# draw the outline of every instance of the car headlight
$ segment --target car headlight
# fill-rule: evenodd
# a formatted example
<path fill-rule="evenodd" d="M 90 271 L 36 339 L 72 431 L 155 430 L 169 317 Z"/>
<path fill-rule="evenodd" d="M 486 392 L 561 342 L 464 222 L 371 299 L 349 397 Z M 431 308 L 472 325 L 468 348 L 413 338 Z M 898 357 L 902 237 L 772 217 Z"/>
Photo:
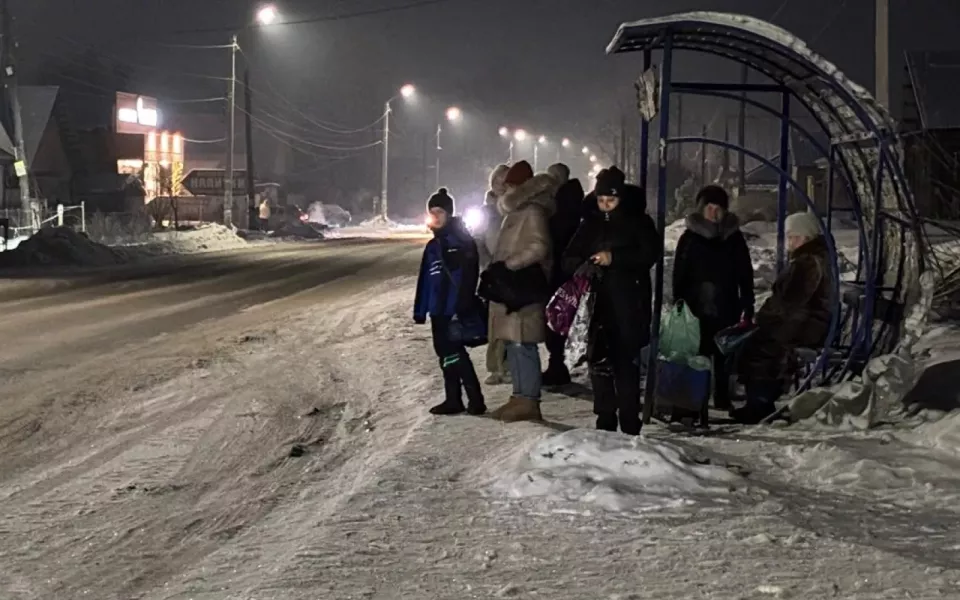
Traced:
<path fill-rule="evenodd" d="M 481 231 L 486 226 L 486 216 L 483 210 L 479 208 L 474 207 L 467 209 L 464 215 L 464 224 L 469 231 L 473 232 Z"/>

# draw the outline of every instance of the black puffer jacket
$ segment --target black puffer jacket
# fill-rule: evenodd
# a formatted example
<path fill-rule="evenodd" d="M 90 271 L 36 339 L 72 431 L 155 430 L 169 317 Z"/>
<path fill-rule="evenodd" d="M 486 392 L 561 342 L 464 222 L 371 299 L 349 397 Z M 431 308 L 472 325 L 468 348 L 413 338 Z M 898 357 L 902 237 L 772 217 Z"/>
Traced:
<path fill-rule="evenodd" d="M 551 279 L 551 285 L 554 290 L 558 289 L 566 280 L 562 267 L 562 260 L 563 254 L 578 229 L 581 219 L 581 209 L 584 199 L 584 190 L 578 179 L 569 179 L 560 186 L 556 194 L 556 200 L 557 210 L 551 218 L 549 223 L 554 255 L 554 267 Z"/>
<path fill-rule="evenodd" d="M 652 303 L 650 269 L 656 262 L 662 250 L 662 240 L 645 208 L 644 196 L 641 189 L 631 185 L 632 189 L 612 213 L 603 213 L 594 205 L 581 224 L 564 255 L 563 263 L 565 274 L 570 277 L 595 254 L 602 251 L 612 252 L 611 266 L 598 268 L 598 277 L 594 284 L 595 298 L 594 321 L 606 329 L 608 342 L 615 347 L 610 349 L 631 356 L 638 356 L 641 349 L 649 343 Z M 591 324 L 591 336 L 598 329 Z"/>
<path fill-rule="evenodd" d="M 701 321 L 701 326 L 708 331 L 715 332 L 738 322 L 742 315 L 752 319 L 754 312 L 753 266 L 746 241 L 739 228 L 739 221 L 734 214 L 728 213 L 720 224 L 707 221 L 701 213 L 693 213 L 686 218 L 687 228 L 678 241 L 673 271 L 673 301 L 682 300 Z"/>

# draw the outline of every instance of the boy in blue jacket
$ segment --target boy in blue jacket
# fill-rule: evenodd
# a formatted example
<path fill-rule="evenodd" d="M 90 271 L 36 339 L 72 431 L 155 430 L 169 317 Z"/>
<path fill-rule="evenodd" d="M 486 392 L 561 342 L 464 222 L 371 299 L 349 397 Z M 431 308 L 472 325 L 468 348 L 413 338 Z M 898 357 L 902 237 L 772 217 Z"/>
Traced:
<path fill-rule="evenodd" d="M 445 401 L 429 410 L 434 415 L 452 415 L 467 412 L 472 415 L 482 415 L 487 411 L 479 380 L 472 362 L 463 343 L 450 339 L 451 323 L 456 317 L 462 322 L 475 307 L 475 295 L 479 274 L 479 258 L 477 245 L 459 218 L 455 216 L 455 201 L 445 188 L 441 188 L 428 199 L 427 207 L 434 238 L 428 242 L 423 254 L 417 286 L 414 310 L 414 321 L 421 325 L 430 317 L 434 349 L 439 359 L 444 379 Z M 467 394 L 468 406 L 463 406 L 463 391 Z"/>

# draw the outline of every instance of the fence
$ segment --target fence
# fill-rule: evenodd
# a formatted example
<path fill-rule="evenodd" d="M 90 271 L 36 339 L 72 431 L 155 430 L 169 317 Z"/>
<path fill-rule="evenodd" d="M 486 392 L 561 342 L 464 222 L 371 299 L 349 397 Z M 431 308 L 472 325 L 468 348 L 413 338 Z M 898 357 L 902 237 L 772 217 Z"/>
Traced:
<path fill-rule="evenodd" d="M 58 227 L 70 226 L 86 233 L 87 218 L 85 202 L 76 205 L 66 205 L 58 204 L 54 210 L 42 209 L 39 215 L 34 214 L 30 211 L 21 209 L 6 209 L 0 210 L 0 218 L 7 224 L 3 231 L 3 235 L 0 241 L 0 250 L 6 250 L 9 240 L 20 238 L 29 237 L 39 228 L 50 225 Z"/>

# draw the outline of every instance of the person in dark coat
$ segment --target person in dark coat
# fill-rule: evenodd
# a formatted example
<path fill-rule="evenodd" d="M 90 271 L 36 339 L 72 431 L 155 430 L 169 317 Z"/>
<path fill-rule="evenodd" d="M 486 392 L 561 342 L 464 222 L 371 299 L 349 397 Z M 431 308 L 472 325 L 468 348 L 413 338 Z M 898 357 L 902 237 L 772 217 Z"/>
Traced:
<path fill-rule="evenodd" d="M 559 184 L 556 194 L 556 211 L 550 220 L 549 225 L 554 254 L 553 271 L 550 278 L 551 294 L 556 292 L 567 280 L 562 268 L 562 260 L 563 254 L 580 225 L 582 205 L 584 200 L 584 190 L 578 179 L 570 179 L 570 169 L 560 162 L 550 166 L 547 171 Z M 549 353 L 548 367 L 542 376 L 542 386 L 561 386 L 571 383 L 570 374 L 564 362 L 564 350 L 566 338 L 548 329 L 546 341 L 546 346 Z"/>
<path fill-rule="evenodd" d="M 475 296 L 479 274 L 479 257 L 476 243 L 455 213 L 455 202 L 445 187 L 440 189 L 429 198 L 427 206 L 434 237 L 428 242 L 423 254 L 416 291 L 414 310 L 414 321 L 421 325 L 430 317 L 434 349 L 441 365 L 445 391 L 445 401 L 429 410 L 434 415 L 450 415 L 465 412 L 462 395 L 465 390 L 468 400 L 467 413 L 480 416 L 487 411 L 477 373 L 464 345 L 450 339 L 451 321 L 456 318 L 463 320 L 468 317 L 470 311 L 476 311 Z"/>
<path fill-rule="evenodd" d="M 827 337 L 832 317 L 832 284 L 829 251 L 816 215 L 807 212 L 790 215 L 785 221 L 790 260 L 773 285 L 772 294 L 756 314 L 757 332 L 746 341 L 738 366 L 738 373 L 746 389 L 747 405 L 730 413 L 737 420 L 746 424 L 756 424 L 775 412 L 775 402 L 784 392 L 796 366 L 795 350 L 800 347 L 821 348 Z"/>
<path fill-rule="evenodd" d="M 597 416 L 596 427 L 601 430 L 616 431 L 618 426 L 623 433 L 637 436 L 641 430 L 640 407 L 640 359 L 642 348 L 649 344 L 652 307 L 650 269 L 656 262 L 662 250 L 662 241 L 650 216 L 646 214 L 644 196 L 635 194 L 639 187 L 628 188 L 622 171 L 613 166 L 599 177 L 594 191 L 597 202 L 595 209 L 589 211 L 566 251 L 563 258 L 565 272 L 569 277 L 583 267 L 593 274 L 594 307 L 589 333 L 587 357 L 594 394 L 594 412 Z"/>
<path fill-rule="evenodd" d="M 712 358 L 714 366 L 714 407 L 725 411 L 731 409 L 729 377 L 725 358 L 713 341 L 718 332 L 741 321 L 753 321 L 755 300 L 752 262 L 746 240 L 740 230 L 738 217 L 729 211 L 729 198 L 724 188 L 709 184 L 697 193 L 697 210 L 686 217 L 686 229 L 678 240 L 675 256 L 672 281 L 674 302 L 684 302 L 700 322 L 700 354 Z"/>

